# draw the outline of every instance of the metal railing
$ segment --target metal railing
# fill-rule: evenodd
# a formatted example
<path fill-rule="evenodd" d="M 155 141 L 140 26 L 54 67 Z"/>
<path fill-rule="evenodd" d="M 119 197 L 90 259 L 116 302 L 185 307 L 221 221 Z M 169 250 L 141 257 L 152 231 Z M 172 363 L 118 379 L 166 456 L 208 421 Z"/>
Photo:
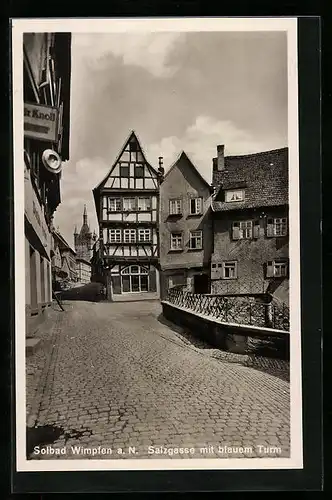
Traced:
<path fill-rule="evenodd" d="M 220 295 L 193 294 L 178 287 L 175 287 L 168 290 L 166 301 L 176 306 L 223 321 L 227 323 L 232 323 L 264 327 L 281 330 L 289 331 L 289 307 L 285 304 L 281 304 L 273 302 L 267 303 L 259 301 L 252 297 L 228 297 Z"/>

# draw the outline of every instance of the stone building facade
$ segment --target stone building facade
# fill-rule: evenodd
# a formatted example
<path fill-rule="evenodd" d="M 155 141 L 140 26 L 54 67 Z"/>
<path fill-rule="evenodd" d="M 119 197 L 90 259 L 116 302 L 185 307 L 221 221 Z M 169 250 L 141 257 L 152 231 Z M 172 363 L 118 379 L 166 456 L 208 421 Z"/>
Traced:
<path fill-rule="evenodd" d="M 260 153 L 240 156 L 224 156 L 224 146 L 217 146 L 217 156 L 213 161 L 213 184 L 215 192 L 212 203 L 212 215 L 214 240 L 211 264 L 211 293 L 216 294 L 263 294 L 270 293 L 282 302 L 288 303 L 289 269 L 288 174 L 288 149 L 284 148 Z"/>
<path fill-rule="evenodd" d="M 23 37 L 23 87 L 24 109 L 24 156 L 20 165 L 14 165 L 24 176 L 24 220 L 25 242 L 25 293 L 26 315 L 26 336 L 33 336 L 39 324 L 47 315 L 47 310 L 52 300 L 51 260 L 53 255 L 53 245 L 52 236 L 54 212 L 61 201 L 60 192 L 61 160 L 69 160 L 70 79 L 71 73 L 71 35 L 67 33 L 25 33 Z"/>
<path fill-rule="evenodd" d="M 53 231 L 54 249 L 54 255 L 52 259 L 52 268 L 53 280 L 62 282 L 65 281 L 69 284 L 77 283 L 78 279 L 76 267 L 76 253 L 70 246 L 64 238 L 59 231 Z M 61 266 L 59 270 L 59 257 L 60 255 L 60 260 Z"/>
<path fill-rule="evenodd" d="M 91 282 L 91 263 L 81 258 L 76 258 L 76 267 L 77 279 L 79 283 L 86 284 Z"/>
<path fill-rule="evenodd" d="M 211 203 L 212 188 L 200 174 L 185 152 L 182 152 L 179 157 L 167 172 L 160 187 L 160 204 L 159 223 L 160 245 L 161 293 L 162 298 L 165 297 L 169 288 L 179 285 L 194 293 L 210 293 L 210 263 L 212 248 Z"/>

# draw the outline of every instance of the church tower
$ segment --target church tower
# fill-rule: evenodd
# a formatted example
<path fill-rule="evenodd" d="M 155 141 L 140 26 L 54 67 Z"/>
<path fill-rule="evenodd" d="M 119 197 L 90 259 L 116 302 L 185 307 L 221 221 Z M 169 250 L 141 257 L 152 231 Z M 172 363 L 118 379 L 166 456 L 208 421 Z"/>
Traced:
<path fill-rule="evenodd" d="M 87 213 L 86 205 L 84 205 L 83 216 L 83 223 L 79 234 L 75 226 L 74 237 L 75 250 L 77 254 L 77 259 L 83 259 L 89 262 L 92 255 L 93 237 L 88 224 Z"/>

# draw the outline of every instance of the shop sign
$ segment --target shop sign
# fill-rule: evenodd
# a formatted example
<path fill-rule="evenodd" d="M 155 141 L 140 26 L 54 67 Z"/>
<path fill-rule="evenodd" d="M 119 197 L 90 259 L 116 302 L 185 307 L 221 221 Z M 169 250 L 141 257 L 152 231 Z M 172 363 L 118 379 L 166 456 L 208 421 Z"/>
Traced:
<path fill-rule="evenodd" d="M 58 142 L 58 117 L 59 115 L 58 108 L 49 106 L 28 103 L 24 103 L 24 133 L 25 137 L 52 142 Z"/>

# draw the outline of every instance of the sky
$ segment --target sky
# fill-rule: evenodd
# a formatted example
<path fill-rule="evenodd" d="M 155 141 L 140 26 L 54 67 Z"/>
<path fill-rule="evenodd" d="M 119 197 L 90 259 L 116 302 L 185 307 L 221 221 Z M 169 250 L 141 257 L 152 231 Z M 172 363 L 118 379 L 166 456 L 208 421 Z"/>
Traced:
<path fill-rule="evenodd" d="M 148 162 L 157 169 L 159 156 L 163 156 L 166 171 L 184 149 L 205 179 L 211 183 L 212 171 L 212 158 L 216 156 L 217 145 L 225 144 L 225 156 L 254 153 L 287 146 L 287 41 L 285 32 L 166 32 L 128 33 L 72 33 L 71 111 L 70 124 L 70 160 L 63 164 L 61 183 L 61 202 L 55 214 L 54 223 L 72 247 L 74 227 L 81 228 L 83 208 L 86 203 L 90 228 L 97 231 L 98 226 L 92 190 L 108 173 L 131 131 L 135 130 Z"/>

